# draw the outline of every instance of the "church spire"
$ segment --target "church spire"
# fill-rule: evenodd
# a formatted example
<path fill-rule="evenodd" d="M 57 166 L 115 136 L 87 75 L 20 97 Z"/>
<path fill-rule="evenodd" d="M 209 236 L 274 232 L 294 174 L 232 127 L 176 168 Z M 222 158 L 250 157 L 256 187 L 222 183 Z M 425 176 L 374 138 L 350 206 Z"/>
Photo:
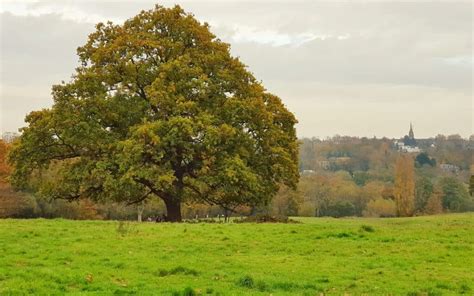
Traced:
<path fill-rule="evenodd" d="M 410 121 L 410 128 L 409 133 L 408 135 L 410 139 L 414 139 L 414 135 L 412 123 Z"/>

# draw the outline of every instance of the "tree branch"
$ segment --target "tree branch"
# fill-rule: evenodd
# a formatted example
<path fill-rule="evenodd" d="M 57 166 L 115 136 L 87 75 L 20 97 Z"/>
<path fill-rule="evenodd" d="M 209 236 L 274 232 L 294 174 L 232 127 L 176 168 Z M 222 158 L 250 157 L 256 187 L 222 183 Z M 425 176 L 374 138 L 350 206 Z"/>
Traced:
<path fill-rule="evenodd" d="M 139 203 L 145 200 L 152 192 L 151 190 L 149 191 L 143 195 L 143 196 L 136 200 L 127 202 L 127 206 Z"/>

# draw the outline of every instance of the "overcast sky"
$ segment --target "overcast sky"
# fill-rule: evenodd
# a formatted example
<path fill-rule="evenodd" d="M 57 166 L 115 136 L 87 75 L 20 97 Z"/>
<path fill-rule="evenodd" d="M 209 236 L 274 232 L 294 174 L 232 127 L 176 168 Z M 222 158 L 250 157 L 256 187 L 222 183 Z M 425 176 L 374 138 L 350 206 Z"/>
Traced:
<path fill-rule="evenodd" d="M 265 1 L 222 1 L 159 1 L 167 7 L 179 3 L 186 11 L 194 13 L 197 19 L 210 23 L 212 32 L 224 41 L 230 43 L 232 54 L 240 58 L 269 91 L 279 96 L 300 121 L 297 127 L 299 137 L 323 137 L 336 135 L 401 137 L 407 133 L 410 121 L 414 124 L 415 136 L 422 137 L 458 133 L 465 137 L 473 133 L 473 12 L 472 1 L 400 2 L 373 1 L 369 2 Z M 24 116 L 31 111 L 51 106 L 51 86 L 63 80 L 68 81 L 78 63 L 76 48 L 84 43 L 97 22 L 111 20 L 116 23 L 136 15 L 140 10 L 153 8 L 155 1 L 61 1 L 0 1 L 1 60 L 0 71 L 0 132 L 15 131 L 24 124 Z"/>

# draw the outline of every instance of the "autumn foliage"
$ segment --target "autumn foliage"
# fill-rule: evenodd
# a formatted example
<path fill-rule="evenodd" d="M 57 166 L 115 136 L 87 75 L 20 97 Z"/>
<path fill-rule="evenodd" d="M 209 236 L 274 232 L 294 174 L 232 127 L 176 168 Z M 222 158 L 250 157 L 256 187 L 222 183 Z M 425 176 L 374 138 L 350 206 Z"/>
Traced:
<path fill-rule="evenodd" d="M 182 220 L 182 204 L 189 203 L 217 205 L 231 212 L 239 207 L 268 204 L 282 184 L 295 188 L 299 176 L 297 168 L 298 147 L 295 129 L 296 119 L 277 96 L 269 93 L 238 59 L 231 56 L 229 46 L 211 33 L 207 24 L 202 24 L 178 6 L 167 8 L 157 5 L 153 10 L 144 11 L 120 25 L 99 23 L 84 46 L 78 48 L 80 64 L 70 82 L 53 86 L 54 105 L 49 109 L 32 112 L 26 117 L 27 126 L 13 149 L 12 157 L 15 167 L 12 177 L 13 183 L 17 188 L 31 190 L 54 198 L 108 200 L 132 204 L 160 198 L 166 206 L 169 221 Z M 51 176 L 36 182 L 31 182 L 44 176 Z"/>
<path fill-rule="evenodd" d="M 0 184 L 8 182 L 7 181 L 7 179 L 11 171 L 11 168 L 7 161 L 7 156 L 9 149 L 9 144 L 8 144 L 2 140 L 0 140 Z"/>
<path fill-rule="evenodd" d="M 403 154 L 399 156 L 396 162 L 395 169 L 394 196 L 395 196 L 396 207 L 398 216 L 411 216 L 414 214 L 415 196 L 415 191 L 414 160 L 409 154 Z"/>

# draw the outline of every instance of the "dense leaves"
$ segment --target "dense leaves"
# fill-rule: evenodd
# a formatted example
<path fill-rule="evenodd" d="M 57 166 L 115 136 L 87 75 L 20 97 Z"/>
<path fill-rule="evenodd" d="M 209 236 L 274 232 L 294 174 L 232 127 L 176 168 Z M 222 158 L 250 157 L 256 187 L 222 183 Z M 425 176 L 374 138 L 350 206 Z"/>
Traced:
<path fill-rule="evenodd" d="M 10 173 L 11 169 L 7 162 L 7 154 L 9 150 L 9 144 L 6 143 L 2 140 L 0 140 L 0 183 L 4 183 L 7 182 L 7 179 Z"/>
<path fill-rule="evenodd" d="M 395 172 L 394 193 L 397 210 L 397 214 L 400 216 L 409 216 L 413 215 L 415 208 L 415 191 L 414 168 L 414 163 L 413 158 L 409 155 L 400 155 L 396 163 Z"/>
<path fill-rule="evenodd" d="M 77 50 L 81 62 L 71 82 L 53 86 L 53 108 L 30 113 L 26 119 L 28 124 L 10 157 L 16 168 L 12 178 L 17 187 L 30 189 L 53 197 L 73 199 L 84 197 L 99 199 L 110 199 L 132 203 L 158 196 L 165 202 L 170 220 L 181 220 L 180 205 L 186 201 L 197 201 L 215 204 L 231 209 L 239 205 L 266 204 L 282 183 L 294 187 L 298 179 L 297 164 L 297 144 L 294 126 L 296 122 L 295 117 L 284 106 L 279 98 L 266 92 L 239 60 L 230 56 L 229 46 L 218 39 L 209 31 L 207 24 L 201 24 L 178 6 L 168 9 L 158 6 L 151 10 L 142 12 L 122 25 L 99 23 L 86 44 Z M 54 170 L 54 178 L 47 177 Z M 42 181 L 31 182 L 36 178 Z"/>
<path fill-rule="evenodd" d="M 451 211 L 459 211 L 465 208 L 470 208 L 474 209 L 472 199 L 469 198 L 468 192 L 464 185 L 456 179 L 451 177 L 445 177 L 440 180 L 440 186 L 443 192 L 442 201 L 443 207 Z"/>
<path fill-rule="evenodd" d="M 430 158 L 428 154 L 425 152 L 421 152 L 423 153 L 418 154 L 415 159 L 415 165 L 419 167 L 424 165 L 433 166 L 431 167 L 436 166 L 436 161 L 434 158 Z"/>

